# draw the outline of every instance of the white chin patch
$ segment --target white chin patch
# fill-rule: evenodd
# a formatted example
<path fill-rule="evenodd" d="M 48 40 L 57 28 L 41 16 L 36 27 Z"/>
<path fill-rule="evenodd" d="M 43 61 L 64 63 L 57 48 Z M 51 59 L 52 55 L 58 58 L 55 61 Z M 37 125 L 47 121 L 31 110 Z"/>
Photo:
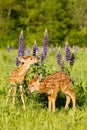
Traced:
<path fill-rule="evenodd" d="M 33 88 L 29 91 L 31 91 L 31 93 L 35 91 Z"/>
<path fill-rule="evenodd" d="M 23 58 L 21 62 L 24 63 L 25 63 L 25 60 Z"/>
<path fill-rule="evenodd" d="M 30 91 L 31 93 L 35 91 L 39 91 L 39 88 L 31 88 Z"/>
<path fill-rule="evenodd" d="M 27 66 L 27 71 L 29 68 L 29 66 Z"/>

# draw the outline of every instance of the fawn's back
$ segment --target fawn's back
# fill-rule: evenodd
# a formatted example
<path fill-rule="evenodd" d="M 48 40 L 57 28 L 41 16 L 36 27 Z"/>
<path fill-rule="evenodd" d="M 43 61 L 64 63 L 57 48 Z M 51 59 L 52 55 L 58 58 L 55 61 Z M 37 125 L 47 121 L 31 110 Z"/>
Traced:
<path fill-rule="evenodd" d="M 60 88 L 61 90 L 65 88 L 70 86 L 71 80 L 71 78 L 64 72 L 57 72 L 48 76 L 47 77 L 44 81 L 43 81 L 47 88 L 48 87 L 55 87 L 55 86 Z"/>

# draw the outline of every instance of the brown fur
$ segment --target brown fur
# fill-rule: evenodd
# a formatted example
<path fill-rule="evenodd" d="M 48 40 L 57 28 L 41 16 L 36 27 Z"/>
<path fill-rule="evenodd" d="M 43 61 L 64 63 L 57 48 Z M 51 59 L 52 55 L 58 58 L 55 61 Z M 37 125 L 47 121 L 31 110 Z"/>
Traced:
<path fill-rule="evenodd" d="M 36 74 L 35 73 L 34 79 L 31 80 L 28 86 L 28 90 L 31 92 L 35 91 L 36 90 L 40 92 L 41 93 L 47 93 L 48 95 L 48 107 L 50 111 L 51 109 L 52 108 L 53 113 L 55 110 L 55 103 L 57 95 L 60 91 L 64 93 L 66 96 L 66 103 L 65 108 L 67 108 L 70 102 L 70 98 L 72 99 L 73 105 L 73 109 L 75 109 L 76 97 L 74 92 L 70 86 L 71 84 L 71 78 L 64 72 L 57 72 L 48 76 L 47 77 L 44 81 L 40 82 L 39 82 L 41 77 L 42 76 L 40 76 Z"/>
<path fill-rule="evenodd" d="M 7 105 L 10 95 L 10 94 L 13 89 L 13 94 L 14 92 L 13 97 L 13 106 L 14 108 L 15 99 L 17 88 L 17 84 L 21 85 L 20 86 L 20 92 L 23 105 L 24 111 L 25 109 L 25 105 L 23 93 L 22 87 L 23 81 L 24 83 L 25 76 L 30 66 L 31 65 L 38 62 L 38 59 L 36 57 L 32 56 L 26 56 L 25 58 L 21 57 L 19 57 L 19 61 L 24 64 L 21 65 L 21 66 L 13 71 L 10 77 L 10 81 L 11 87 L 10 86 L 8 94 L 6 98 L 6 103 Z"/>

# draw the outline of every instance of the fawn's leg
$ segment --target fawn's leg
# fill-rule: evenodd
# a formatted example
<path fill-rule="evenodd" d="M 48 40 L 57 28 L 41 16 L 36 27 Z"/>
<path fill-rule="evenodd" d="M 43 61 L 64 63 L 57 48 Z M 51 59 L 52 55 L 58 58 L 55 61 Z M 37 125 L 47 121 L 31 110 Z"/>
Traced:
<path fill-rule="evenodd" d="M 76 102 L 76 98 L 75 93 L 71 88 L 66 88 L 68 89 L 64 90 L 64 93 L 68 95 L 68 97 L 69 95 L 72 100 L 73 105 L 73 109 L 75 109 Z"/>
<path fill-rule="evenodd" d="M 48 96 L 48 110 L 51 111 L 52 102 L 51 101 L 51 96 Z"/>
<path fill-rule="evenodd" d="M 55 112 L 55 101 L 56 101 L 55 97 L 52 97 L 51 101 L 52 99 L 52 112 Z"/>
<path fill-rule="evenodd" d="M 13 109 L 14 107 L 15 101 L 17 88 L 15 85 L 13 88 Z"/>
<path fill-rule="evenodd" d="M 70 102 L 70 96 L 66 95 L 66 99 L 65 110 L 67 108 Z"/>
<path fill-rule="evenodd" d="M 54 86 L 56 87 L 54 88 L 51 96 L 52 106 L 52 112 L 55 112 L 55 104 L 57 95 L 60 90 L 59 91 L 58 87 Z"/>
<path fill-rule="evenodd" d="M 52 107 L 52 112 L 55 112 L 55 98 L 51 96 L 48 96 L 48 109 L 50 112 Z"/>
<path fill-rule="evenodd" d="M 25 110 L 25 105 L 24 96 L 22 88 L 22 85 L 20 85 L 20 92 L 23 105 L 23 109 Z"/>
<path fill-rule="evenodd" d="M 7 94 L 6 101 L 6 105 L 7 105 L 10 95 L 12 90 L 12 86 L 10 86 L 9 89 L 8 96 Z"/>

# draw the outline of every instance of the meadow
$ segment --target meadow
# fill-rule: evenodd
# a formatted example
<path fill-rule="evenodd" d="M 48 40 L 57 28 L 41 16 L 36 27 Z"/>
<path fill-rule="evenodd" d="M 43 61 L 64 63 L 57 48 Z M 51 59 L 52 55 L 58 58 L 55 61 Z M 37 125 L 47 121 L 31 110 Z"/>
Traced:
<path fill-rule="evenodd" d="M 86 130 L 87 128 L 87 48 L 79 48 L 78 52 L 76 53 L 76 57 L 75 62 L 72 68 L 68 67 L 69 73 L 70 71 L 70 76 L 73 82 L 71 87 L 75 90 L 77 100 L 76 101 L 76 109 L 75 114 L 72 110 L 72 102 L 70 105 L 68 109 L 66 111 L 64 108 L 65 101 L 65 97 L 66 96 L 61 93 L 58 95 L 56 103 L 56 112 L 52 113 L 47 111 L 47 96 L 44 94 L 40 94 L 36 92 L 35 92 L 31 94 L 24 93 L 26 106 L 26 111 L 22 110 L 22 105 L 19 94 L 16 98 L 15 108 L 13 110 L 12 105 L 12 96 L 7 106 L 6 105 L 6 96 L 8 91 L 9 85 L 9 76 L 10 76 L 12 72 L 16 67 L 15 61 L 17 56 L 17 50 L 14 50 L 10 52 L 8 52 L 4 49 L 0 50 L 0 130 L 49 130 Z M 45 75 L 44 73 L 44 78 L 50 73 L 57 72 L 55 71 L 60 71 L 60 67 L 58 65 L 56 61 L 56 51 L 49 51 L 48 54 L 45 64 L 45 67 L 43 68 Z M 29 70 L 28 75 L 34 72 L 31 67 L 30 72 Z M 30 81 L 29 76 L 26 77 L 26 82 Z M 27 89 L 27 85 L 24 85 L 24 89 Z M 41 70 L 42 71 L 40 67 L 39 69 L 39 74 Z"/>

